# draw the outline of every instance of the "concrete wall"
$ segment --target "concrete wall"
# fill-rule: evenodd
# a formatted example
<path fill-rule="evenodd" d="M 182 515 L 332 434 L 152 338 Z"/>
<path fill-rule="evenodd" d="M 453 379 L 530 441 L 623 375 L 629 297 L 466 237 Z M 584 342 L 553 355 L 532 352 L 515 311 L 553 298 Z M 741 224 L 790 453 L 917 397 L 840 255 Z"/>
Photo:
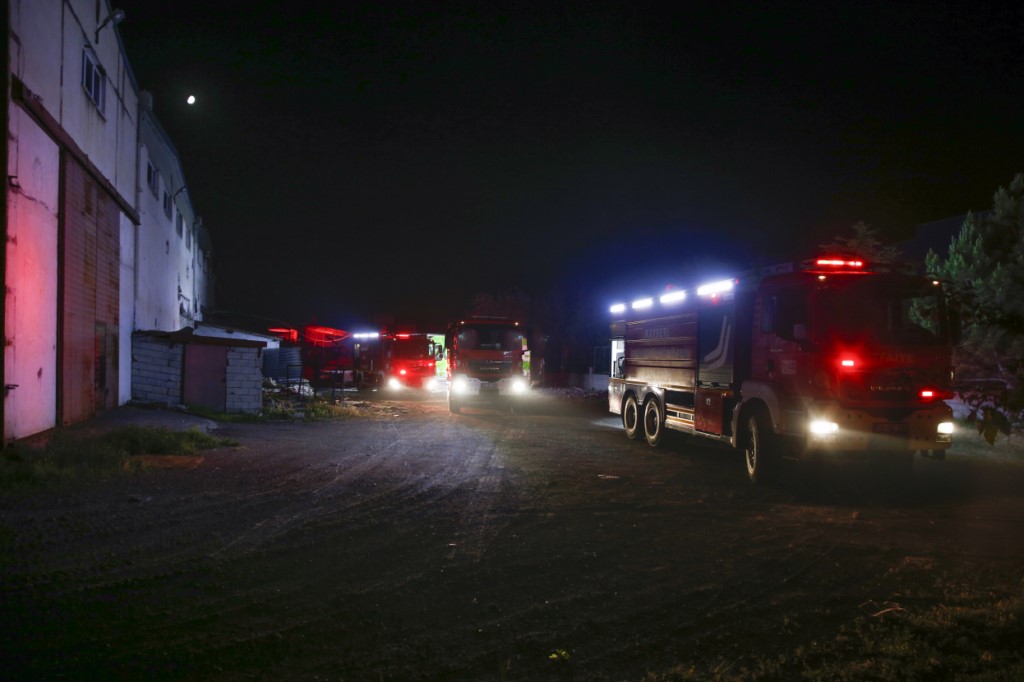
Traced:
<path fill-rule="evenodd" d="M 258 414 L 262 409 L 262 349 L 249 347 L 232 347 L 228 349 L 227 360 L 227 397 L 226 412 L 231 413 L 239 413 Z"/>
<path fill-rule="evenodd" d="M 607 391 L 609 380 L 608 374 L 585 374 L 569 373 L 567 380 L 567 385 L 573 387 L 578 387 L 591 390 L 603 391 Z"/>
<path fill-rule="evenodd" d="M 184 344 L 172 342 L 168 338 L 137 334 L 132 336 L 132 400 L 174 406 L 181 404 L 183 367 Z"/>

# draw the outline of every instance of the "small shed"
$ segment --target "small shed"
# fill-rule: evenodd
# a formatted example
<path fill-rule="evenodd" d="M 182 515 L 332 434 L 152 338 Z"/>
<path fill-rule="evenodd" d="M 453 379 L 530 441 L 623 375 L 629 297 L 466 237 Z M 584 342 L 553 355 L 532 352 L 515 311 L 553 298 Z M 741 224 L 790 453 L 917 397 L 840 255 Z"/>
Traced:
<path fill-rule="evenodd" d="M 132 400 L 169 405 L 197 405 L 218 413 L 237 413 L 258 414 L 262 408 L 262 354 L 266 343 L 262 341 L 197 335 L 191 327 L 174 332 L 156 331 L 138 331 L 132 335 Z"/>

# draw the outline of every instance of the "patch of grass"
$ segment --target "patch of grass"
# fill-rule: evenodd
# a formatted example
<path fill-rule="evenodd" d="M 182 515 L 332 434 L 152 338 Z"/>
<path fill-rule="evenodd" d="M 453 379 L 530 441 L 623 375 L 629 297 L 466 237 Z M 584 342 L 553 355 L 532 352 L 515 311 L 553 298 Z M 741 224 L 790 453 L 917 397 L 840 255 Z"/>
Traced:
<path fill-rule="evenodd" d="M 205 418 L 222 423 L 258 423 L 267 421 L 268 417 L 263 414 L 221 413 L 212 410 L 203 406 L 192 404 L 188 404 L 186 407 L 189 414 Z"/>
<path fill-rule="evenodd" d="M 342 401 L 332 402 L 321 397 L 301 398 L 295 396 L 281 395 L 268 396 L 265 392 L 263 414 L 263 418 L 269 420 L 293 420 L 314 421 L 328 419 L 340 419 L 353 417 L 366 416 L 369 412 L 366 407 L 366 403 Z"/>
<path fill-rule="evenodd" d="M 1024 641 L 1024 595 L 997 598 L 987 591 L 969 594 L 946 594 L 943 603 L 922 607 L 905 607 L 892 603 L 870 609 L 847 625 L 841 626 L 832 638 L 819 638 L 774 656 L 754 656 L 738 660 L 684 664 L 665 671 L 648 673 L 641 682 L 680 682 L 694 680 L 711 680 L 717 682 L 738 682 L 800 680 L 815 682 L 894 682 L 906 680 L 969 680 L 973 682 L 1024 680 L 1024 651 L 1019 644 Z"/>
<path fill-rule="evenodd" d="M 110 475 L 124 470 L 129 457 L 139 454 L 162 455 L 189 455 L 198 451 L 223 446 L 235 446 L 238 442 L 212 436 L 196 429 L 184 431 L 171 431 L 162 428 L 129 426 L 91 437 L 80 437 L 65 431 L 55 431 L 43 448 L 31 448 L 17 443 L 5 449 L 0 464 L 0 489 L 8 489 L 24 485 L 38 485 L 90 476 Z"/>

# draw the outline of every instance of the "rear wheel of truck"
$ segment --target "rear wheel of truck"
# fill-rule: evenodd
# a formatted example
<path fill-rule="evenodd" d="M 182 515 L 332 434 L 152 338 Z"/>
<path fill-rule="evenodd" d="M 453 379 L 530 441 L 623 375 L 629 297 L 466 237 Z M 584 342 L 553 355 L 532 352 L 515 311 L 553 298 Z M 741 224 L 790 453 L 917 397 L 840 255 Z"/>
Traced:
<path fill-rule="evenodd" d="M 744 454 L 748 478 L 753 484 L 764 484 L 769 482 L 776 476 L 779 457 L 774 445 L 774 435 L 770 426 L 768 417 L 762 410 L 750 415 L 747 421 L 744 448 Z"/>
<path fill-rule="evenodd" d="M 655 398 L 651 398 L 646 404 L 644 408 L 644 432 L 645 438 L 648 444 L 653 447 L 657 447 L 661 440 L 664 426 L 660 402 Z"/>
<path fill-rule="evenodd" d="M 622 413 L 622 420 L 626 435 L 631 440 L 636 439 L 640 429 L 640 410 L 638 402 L 635 396 L 631 394 L 626 399 Z"/>

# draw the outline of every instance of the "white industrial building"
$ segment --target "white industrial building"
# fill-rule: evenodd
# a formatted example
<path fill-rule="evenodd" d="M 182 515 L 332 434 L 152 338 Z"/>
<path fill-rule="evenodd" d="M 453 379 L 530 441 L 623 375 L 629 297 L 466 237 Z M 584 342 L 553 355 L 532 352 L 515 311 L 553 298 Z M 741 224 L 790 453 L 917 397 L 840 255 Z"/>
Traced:
<path fill-rule="evenodd" d="M 8 46 L 4 68 L 6 92 L 4 151 L 7 161 L 6 200 L 2 217 L 6 245 L 2 267 L 6 287 L 3 312 L 4 442 L 84 420 L 132 399 L 132 335 L 136 330 L 171 331 L 195 325 L 211 301 L 210 240 L 193 210 L 176 150 L 153 115 L 151 98 L 138 90 L 116 27 L 125 16 L 106 0 L 3 0 L 1 18 Z"/>

